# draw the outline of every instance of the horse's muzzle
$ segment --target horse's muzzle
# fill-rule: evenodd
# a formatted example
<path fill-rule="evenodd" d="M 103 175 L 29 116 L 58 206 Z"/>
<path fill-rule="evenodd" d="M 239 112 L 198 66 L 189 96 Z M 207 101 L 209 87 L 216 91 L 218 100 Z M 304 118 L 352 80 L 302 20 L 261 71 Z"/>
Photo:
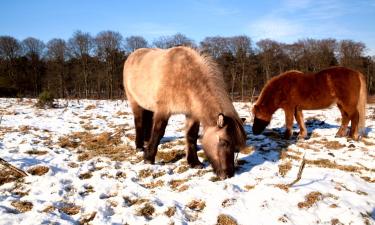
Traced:
<path fill-rule="evenodd" d="M 258 118 L 256 117 L 255 116 L 253 126 L 252 128 L 253 134 L 257 135 L 261 134 L 268 125 L 269 125 L 270 121 L 266 121 Z"/>

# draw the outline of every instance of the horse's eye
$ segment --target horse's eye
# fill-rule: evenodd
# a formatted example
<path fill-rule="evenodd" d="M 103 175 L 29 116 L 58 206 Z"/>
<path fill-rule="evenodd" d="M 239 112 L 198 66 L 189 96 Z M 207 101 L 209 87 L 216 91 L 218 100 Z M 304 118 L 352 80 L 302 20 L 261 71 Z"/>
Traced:
<path fill-rule="evenodd" d="M 229 142 L 225 140 L 221 139 L 220 138 L 219 145 L 222 147 L 228 147 L 229 146 Z"/>

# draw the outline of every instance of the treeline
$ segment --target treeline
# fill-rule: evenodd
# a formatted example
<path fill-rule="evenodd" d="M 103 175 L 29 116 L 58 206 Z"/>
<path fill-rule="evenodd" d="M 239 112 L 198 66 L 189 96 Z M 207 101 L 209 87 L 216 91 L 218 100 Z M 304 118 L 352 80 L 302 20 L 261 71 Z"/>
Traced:
<path fill-rule="evenodd" d="M 129 54 L 138 48 L 147 47 L 169 48 L 182 45 L 192 47 L 212 56 L 222 68 L 228 89 L 234 99 L 241 100 L 259 92 L 267 80 L 276 75 L 287 70 L 295 69 L 307 72 L 315 72 L 330 66 L 340 65 L 345 66 L 361 71 L 367 77 L 368 90 L 370 94 L 375 94 L 375 58 L 366 55 L 366 47 L 364 43 L 350 40 L 320 39 L 303 39 L 291 44 L 282 43 L 274 40 L 266 39 L 253 43 L 250 37 L 246 36 L 220 37 L 222 36 L 208 37 L 198 43 L 180 33 L 170 36 L 160 37 L 149 44 L 142 36 L 132 36 L 124 38 L 120 33 L 112 31 L 103 31 L 94 36 L 81 31 L 77 31 L 67 40 L 56 38 L 45 43 L 38 39 L 30 37 L 21 41 L 11 36 L 0 36 L 0 96 L 36 97 L 43 91 L 48 91 L 60 98 L 122 98 L 124 94 L 122 80 L 122 72 L 123 64 Z"/>

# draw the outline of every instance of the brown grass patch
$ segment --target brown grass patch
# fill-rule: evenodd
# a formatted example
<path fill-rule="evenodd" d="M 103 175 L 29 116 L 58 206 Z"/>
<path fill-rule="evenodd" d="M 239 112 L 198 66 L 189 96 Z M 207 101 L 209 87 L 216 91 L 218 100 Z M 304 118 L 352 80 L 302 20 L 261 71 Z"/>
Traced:
<path fill-rule="evenodd" d="M 119 111 L 115 114 L 118 116 L 126 116 L 131 114 L 128 112 L 123 111 Z"/>
<path fill-rule="evenodd" d="M 152 176 L 154 179 L 165 175 L 167 173 L 164 171 L 157 171 L 159 172 L 154 172 L 152 175 Z"/>
<path fill-rule="evenodd" d="M 139 216 L 143 216 L 148 219 L 151 219 L 151 217 L 154 213 L 155 212 L 155 208 L 149 203 L 146 203 L 145 205 L 138 210 L 137 215 Z"/>
<path fill-rule="evenodd" d="M 237 199 L 231 198 L 229 199 L 225 199 L 222 203 L 221 205 L 225 208 L 231 206 L 235 204 L 236 200 Z"/>
<path fill-rule="evenodd" d="M 90 214 L 83 216 L 82 217 L 79 221 L 79 224 L 82 225 L 90 224 L 89 222 L 93 220 L 95 217 L 97 213 L 98 212 L 93 211 L 95 212 L 93 212 Z"/>
<path fill-rule="evenodd" d="M 133 206 L 134 205 L 138 205 L 149 202 L 149 200 L 147 199 L 141 198 L 137 198 L 133 199 L 128 196 L 125 196 L 123 197 L 125 205 L 129 207 Z"/>
<path fill-rule="evenodd" d="M 54 211 L 54 210 L 57 208 L 52 205 L 50 205 L 48 206 L 41 211 L 45 213 L 50 213 Z"/>
<path fill-rule="evenodd" d="M 50 169 L 46 166 L 35 166 L 27 170 L 27 172 L 33 175 L 41 176 L 42 175 L 46 174 L 49 170 Z"/>
<path fill-rule="evenodd" d="M 186 205 L 188 208 L 192 210 L 201 212 L 205 207 L 206 205 L 205 201 L 198 199 L 200 200 L 193 200 Z"/>
<path fill-rule="evenodd" d="M 176 190 L 178 186 L 179 186 L 184 183 L 187 182 L 187 179 L 177 179 L 169 181 L 169 183 L 168 183 L 171 189 Z"/>
<path fill-rule="evenodd" d="M 162 180 L 157 180 L 159 181 L 154 181 L 150 183 L 144 184 L 142 184 L 142 186 L 148 189 L 153 189 L 155 188 L 164 186 L 164 181 Z"/>
<path fill-rule="evenodd" d="M 174 206 L 170 207 L 168 207 L 168 208 L 164 213 L 166 216 L 171 217 L 175 215 L 176 211 L 176 207 Z"/>
<path fill-rule="evenodd" d="M 279 165 L 278 168 L 279 166 L 279 174 L 283 177 L 291 170 L 292 166 L 291 160 L 290 162 L 289 160 L 285 162 L 284 163 Z"/>
<path fill-rule="evenodd" d="M 12 200 L 11 205 L 15 208 L 20 212 L 23 213 L 29 211 L 33 208 L 33 204 L 31 202 L 27 201 L 13 201 Z"/>
<path fill-rule="evenodd" d="M 93 176 L 91 172 L 85 172 L 87 173 L 82 173 L 78 176 L 80 180 L 81 178 L 81 180 L 84 179 L 89 179 Z"/>
<path fill-rule="evenodd" d="M 29 150 L 25 152 L 27 153 L 25 154 L 34 155 L 44 155 L 48 153 L 48 151 L 43 151 L 33 150 Z"/>
<path fill-rule="evenodd" d="M 86 105 L 85 110 L 89 110 L 96 109 L 96 105 L 95 105 L 92 104 L 87 106 Z"/>
<path fill-rule="evenodd" d="M 151 176 L 151 175 L 153 171 L 150 169 L 143 169 L 139 171 L 138 176 L 140 178 L 145 178 Z"/>
<path fill-rule="evenodd" d="M 323 196 L 320 192 L 314 191 L 316 192 L 311 192 L 305 196 L 305 200 L 304 202 L 300 202 L 299 201 L 298 206 L 301 210 L 301 208 L 305 208 L 307 209 L 311 207 L 317 202 L 320 200 L 322 200 Z"/>
<path fill-rule="evenodd" d="M 75 215 L 79 213 L 81 209 L 81 207 L 76 205 L 72 203 L 64 203 L 63 206 L 58 209 L 59 211 L 64 213 L 68 215 Z"/>
<path fill-rule="evenodd" d="M 240 153 L 248 155 L 249 154 L 253 152 L 254 152 L 255 148 L 254 146 L 248 146 L 246 147 L 241 149 L 240 152 Z"/>
<path fill-rule="evenodd" d="M 375 183 L 375 178 L 371 178 L 367 176 L 361 176 L 361 178 L 367 182 L 371 183 Z"/>
<path fill-rule="evenodd" d="M 339 219 L 335 218 L 331 219 L 331 225 L 344 225 Z"/>
<path fill-rule="evenodd" d="M 275 184 L 274 186 L 281 189 L 282 190 L 286 191 L 284 192 L 289 192 L 289 186 L 286 184 Z"/>
<path fill-rule="evenodd" d="M 346 146 L 342 144 L 338 141 L 328 141 L 326 142 L 322 142 L 322 143 L 326 148 L 331 149 L 337 150 L 342 148 L 346 147 Z"/>
<path fill-rule="evenodd" d="M 245 185 L 244 187 L 247 191 L 251 190 L 255 188 L 255 185 Z"/>
<path fill-rule="evenodd" d="M 217 224 L 215 225 L 238 225 L 237 221 L 232 217 L 228 215 L 222 214 L 220 214 L 217 219 Z"/>
<path fill-rule="evenodd" d="M 167 163 L 172 163 L 176 162 L 185 157 L 185 151 L 183 150 L 178 150 L 172 149 L 174 150 L 165 151 L 161 151 L 159 150 L 156 156 L 157 159 L 162 162 Z"/>
<path fill-rule="evenodd" d="M 186 172 L 190 167 L 187 165 L 183 165 L 178 167 L 175 169 L 176 172 L 180 174 Z"/>

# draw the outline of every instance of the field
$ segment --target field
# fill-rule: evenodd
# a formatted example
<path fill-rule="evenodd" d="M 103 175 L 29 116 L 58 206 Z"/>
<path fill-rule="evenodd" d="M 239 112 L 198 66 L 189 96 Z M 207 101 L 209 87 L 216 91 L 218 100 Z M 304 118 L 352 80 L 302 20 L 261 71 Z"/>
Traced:
<path fill-rule="evenodd" d="M 284 112 L 277 111 L 270 125 L 263 135 L 254 136 L 251 131 L 250 103 L 234 103 L 241 117 L 246 117 L 247 147 L 238 155 L 236 175 L 222 182 L 216 178 L 201 149 L 198 154 L 206 167 L 202 169 L 190 169 L 184 157 L 184 116 L 178 115 L 171 118 L 157 156 L 156 165 L 147 165 L 142 162 L 142 153 L 134 150 L 135 135 L 132 112 L 125 101 L 77 100 L 59 100 L 57 109 L 40 109 L 35 106 L 35 99 L 0 99 L 0 158 L 28 174 L 24 177 L 8 166 L 0 165 L 0 224 L 192 224 L 340 224 L 375 224 L 375 104 L 367 105 L 367 137 L 358 142 L 345 138 L 334 138 L 340 122 L 339 110 L 334 107 L 325 110 L 305 111 L 305 118 L 310 137 L 305 140 L 283 140 Z M 305 164 L 299 181 L 289 186 L 296 178 L 303 160 Z"/>

